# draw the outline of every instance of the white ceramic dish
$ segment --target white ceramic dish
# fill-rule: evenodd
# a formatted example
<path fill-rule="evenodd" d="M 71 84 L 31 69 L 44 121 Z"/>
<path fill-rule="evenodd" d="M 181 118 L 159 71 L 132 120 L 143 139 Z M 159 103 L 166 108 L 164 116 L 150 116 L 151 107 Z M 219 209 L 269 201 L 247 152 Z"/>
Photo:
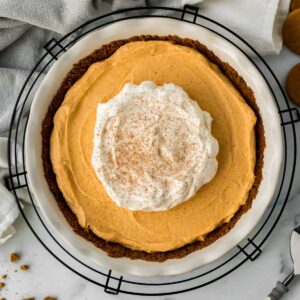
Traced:
<path fill-rule="evenodd" d="M 48 72 L 36 93 L 31 109 L 26 135 L 25 145 L 26 163 L 30 188 L 43 215 L 52 232 L 58 240 L 68 244 L 74 255 L 79 259 L 91 262 L 95 267 L 104 266 L 122 272 L 140 276 L 153 276 L 174 275 L 189 271 L 216 260 L 242 241 L 251 231 L 261 218 L 273 196 L 280 169 L 282 157 L 282 140 L 279 116 L 267 84 L 256 68 L 251 62 L 240 50 L 224 39 L 206 29 L 193 24 L 162 18 L 145 18 L 121 21 L 91 33 L 78 42 L 58 59 Z M 163 263 L 148 262 L 140 260 L 132 260 L 125 258 L 110 258 L 102 250 L 97 248 L 92 244 L 74 233 L 60 211 L 44 177 L 41 156 L 41 125 L 49 105 L 53 97 L 67 73 L 75 62 L 89 54 L 94 50 L 111 41 L 142 34 L 151 34 L 166 35 L 173 34 L 198 40 L 205 45 L 224 61 L 228 62 L 245 79 L 247 83 L 254 91 L 264 124 L 266 140 L 265 159 L 263 171 L 263 180 L 260 186 L 259 191 L 250 211 L 242 216 L 234 228 L 227 234 L 208 247 L 193 253 L 179 260 L 169 260 Z"/>

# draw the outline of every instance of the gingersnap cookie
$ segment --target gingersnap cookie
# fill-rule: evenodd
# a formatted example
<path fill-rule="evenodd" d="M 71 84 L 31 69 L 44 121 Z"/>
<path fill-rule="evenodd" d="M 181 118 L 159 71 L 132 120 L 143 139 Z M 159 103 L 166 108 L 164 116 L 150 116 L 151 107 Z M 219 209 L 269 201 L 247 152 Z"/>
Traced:
<path fill-rule="evenodd" d="M 291 12 L 299 8 L 300 8 L 300 0 L 292 0 L 290 6 L 290 10 Z"/>
<path fill-rule="evenodd" d="M 283 36 L 283 40 L 286 46 L 295 53 L 300 55 L 300 9 L 296 9 L 296 10 L 289 14 L 284 23 L 283 28 L 283 33 L 282 31 Z"/>
<path fill-rule="evenodd" d="M 289 72 L 286 79 L 286 90 L 289 97 L 291 101 L 293 101 L 296 105 L 300 106 L 300 63 L 299 63 L 295 65 Z"/>

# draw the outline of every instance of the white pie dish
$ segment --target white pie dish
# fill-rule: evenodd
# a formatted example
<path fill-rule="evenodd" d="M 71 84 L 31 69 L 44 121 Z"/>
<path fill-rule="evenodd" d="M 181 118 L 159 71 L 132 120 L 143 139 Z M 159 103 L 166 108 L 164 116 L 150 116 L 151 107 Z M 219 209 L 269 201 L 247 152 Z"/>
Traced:
<path fill-rule="evenodd" d="M 25 142 L 26 165 L 30 189 L 41 212 L 55 237 L 69 245 L 76 258 L 90 261 L 96 266 L 105 266 L 114 270 L 140 276 L 153 276 L 174 275 L 189 271 L 216 260 L 242 241 L 251 231 L 259 221 L 271 200 L 278 180 L 282 158 L 282 140 L 279 116 L 273 98 L 265 81 L 259 72 L 249 59 L 237 48 L 227 41 L 214 33 L 204 28 L 191 24 L 163 18 L 146 18 L 121 21 L 91 33 L 78 42 L 59 58 L 48 72 L 35 95 L 32 105 L 26 133 Z M 245 80 L 255 93 L 258 107 L 259 106 L 265 129 L 266 144 L 263 177 L 257 197 L 253 202 L 252 208 L 245 214 L 241 218 L 230 232 L 209 246 L 178 260 L 169 260 L 163 263 L 148 262 L 140 260 L 132 260 L 125 258 L 111 258 L 103 251 L 74 233 L 60 211 L 44 177 L 43 165 L 41 155 L 41 125 L 49 105 L 64 78 L 74 63 L 86 56 L 96 49 L 112 41 L 142 34 L 153 34 L 164 35 L 175 34 L 181 37 L 188 37 L 199 41 L 205 45 L 224 61 L 228 62 Z"/>

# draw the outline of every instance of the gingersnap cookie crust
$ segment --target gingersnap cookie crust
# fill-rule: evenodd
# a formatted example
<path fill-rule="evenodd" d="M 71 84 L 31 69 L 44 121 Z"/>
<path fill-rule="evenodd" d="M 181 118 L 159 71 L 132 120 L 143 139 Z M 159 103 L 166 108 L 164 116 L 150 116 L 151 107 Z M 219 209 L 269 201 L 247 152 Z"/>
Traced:
<path fill-rule="evenodd" d="M 163 262 L 168 259 L 181 258 L 188 254 L 200 249 L 206 247 L 230 231 L 235 225 L 241 216 L 251 208 L 252 202 L 256 197 L 262 178 L 262 170 L 264 159 L 265 138 L 263 124 L 255 98 L 253 91 L 249 88 L 244 80 L 229 64 L 224 62 L 205 46 L 197 41 L 172 35 L 168 36 L 142 35 L 123 40 L 114 41 L 96 50 L 92 53 L 75 64 L 61 84 L 49 107 L 42 125 L 42 154 L 44 173 L 45 177 L 50 189 L 54 196 L 60 209 L 74 232 L 92 243 L 97 247 L 103 249 L 110 257 L 127 257 L 133 259 L 141 259 L 149 261 Z M 232 83 L 241 94 L 247 103 L 255 113 L 257 120 L 255 127 L 256 143 L 256 152 L 255 179 L 247 200 L 228 223 L 223 224 L 207 235 L 205 241 L 197 241 L 174 250 L 165 252 L 157 252 L 149 253 L 142 251 L 129 249 L 120 244 L 109 242 L 97 236 L 90 230 L 85 229 L 80 226 L 75 216 L 67 204 L 57 184 L 50 157 L 50 138 L 53 127 L 53 118 L 56 112 L 62 103 L 67 92 L 77 80 L 81 78 L 87 70 L 93 63 L 104 60 L 111 56 L 114 52 L 122 46 L 128 43 L 138 41 L 156 41 L 168 41 L 180 45 L 192 48 L 196 50 L 205 56 L 213 63 L 217 65 L 223 73 Z"/>

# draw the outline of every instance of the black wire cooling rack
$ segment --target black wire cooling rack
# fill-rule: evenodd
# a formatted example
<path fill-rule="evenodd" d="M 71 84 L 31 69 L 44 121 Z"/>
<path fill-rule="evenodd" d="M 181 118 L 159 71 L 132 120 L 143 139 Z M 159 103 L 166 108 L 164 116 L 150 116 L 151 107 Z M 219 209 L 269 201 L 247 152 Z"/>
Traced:
<path fill-rule="evenodd" d="M 263 246 L 273 231 L 281 216 L 289 197 L 294 177 L 296 162 L 297 146 L 296 133 L 294 124 L 300 120 L 299 110 L 290 107 L 280 83 L 271 69 L 261 56 L 242 38 L 224 26 L 198 13 L 198 8 L 186 5 L 183 9 L 160 7 L 148 7 L 132 8 L 110 13 L 96 18 L 87 22 L 74 30 L 59 40 L 51 39 L 44 47 L 46 51 L 31 72 L 24 84 L 19 95 L 13 112 L 9 134 L 8 156 L 9 166 L 9 175 L 6 179 L 6 185 L 13 193 L 20 209 L 21 214 L 35 236 L 49 252 L 53 256 L 65 266 L 83 278 L 103 288 L 106 293 L 113 294 L 123 293 L 144 296 L 159 296 L 183 293 L 209 285 L 231 273 L 245 263 L 254 262 L 263 250 Z M 34 94 L 40 82 L 41 72 L 46 72 L 62 53 L 66 51 L 75 43 L 90 32 L 122 20 L 137 18 L 150 18 L 159 17 L 175 19 L 181 22 L 188 22 L 203 27 L 221 36 L 240 49 L 255 65 L 266 81 L 274 98 L 281 121 L 281 126 L 284 143 L 283 161 L 280 179 L 277 184 L 277 189 L 272 201 L 260 222 L 246 239 L 219 260 L 195 270 L 181 275 L 169 277 L 142 278 L 133 276 L 120 274 L 104 268 L 98 269 L 72 252 L 69 248 L 56 238 L 40 213 L 33 199 L 28 185 L 25 161 L 25 150 L 26 128 L 28 116 L 25 111 L 31 104 Z M 28 193 L 34 209 L 22 210 L 21 203 L 24 193 Z M 22 163 L 18 165 L 17 144 L 22 146 Z"/>

